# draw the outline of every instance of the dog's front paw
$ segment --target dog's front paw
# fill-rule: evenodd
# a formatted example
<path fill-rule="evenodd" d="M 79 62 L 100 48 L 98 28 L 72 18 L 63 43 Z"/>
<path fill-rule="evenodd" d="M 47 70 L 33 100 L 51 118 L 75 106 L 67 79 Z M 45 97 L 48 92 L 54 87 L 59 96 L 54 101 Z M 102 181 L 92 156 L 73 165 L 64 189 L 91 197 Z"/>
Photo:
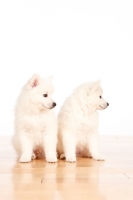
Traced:
<path fill-rule="evenodd" d="M 76 162 L 76 156 L 66 156 L 66 161 L 69 162 Z"/>
<path fill-rule="evenodd" d="M 47 156 L 46 161 L 50 163 L 54 163 L 58 161 L 56 157 L 48 157 Z"/>
<path fill-rule="evenodd" d="M 91 157 L 94 157 L 92 158 L 98 161 L 104 161 L 105 160 L 103 156 L 99 153 L 95 154 Z"/>
<path fill-rule="evenodd" d="M 32 160 L 36 159 L 36 157 L 35 153 L 33 153 L 31 158 Z"/>
<path fill-rule="evenodd" d="M 27 163 L 31 161 L 31 156 L 27 155 L 22 155 L 19 160 L 19 162 L 23 163 Z"/>

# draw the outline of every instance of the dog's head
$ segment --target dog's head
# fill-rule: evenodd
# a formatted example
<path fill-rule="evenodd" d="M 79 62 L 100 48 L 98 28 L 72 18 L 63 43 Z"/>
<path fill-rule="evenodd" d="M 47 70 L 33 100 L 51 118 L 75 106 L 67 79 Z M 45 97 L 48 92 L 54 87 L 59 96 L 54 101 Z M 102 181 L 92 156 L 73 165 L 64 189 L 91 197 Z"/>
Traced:
<path fill-rule="evenodd" d="M 88 103 L 92 105 L 96 110 L 101 110 L 106 109 L 109 105 L 109 104 L 105 99 L 104 101 L 103 95 L 103 91 L 101 87 L 100 86 L 100 82 L 99 80 L 97 81 L 92 83 L 87 92 L 88 96 Z"/>
<path fill-rule="evenodd" d="M 30 102 L 36 106 L 40 109 L 51 109 L 55 107 L 56 105 L 52 98 L 52 95 L 54 91 L 53 85 L 52 83 L 53 77 L 51 76 L 47 78 L 42 78 L 38 75 L 36 74 L 28 81 L 27 85 L 28 93 Z"/>

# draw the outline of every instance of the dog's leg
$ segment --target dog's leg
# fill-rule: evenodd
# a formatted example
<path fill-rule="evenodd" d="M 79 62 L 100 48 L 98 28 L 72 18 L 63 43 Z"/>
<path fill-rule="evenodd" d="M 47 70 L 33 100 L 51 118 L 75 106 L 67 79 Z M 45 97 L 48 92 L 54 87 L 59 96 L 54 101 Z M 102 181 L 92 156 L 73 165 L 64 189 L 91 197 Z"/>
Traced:
<path fill-rule="evenodd" d="M 100 161 L 100 160 L 104 160 L 104 157 L 99 153 L 98 148 L 98 135 L 94 133 L 92 135 L 91 133 L 88 137 L 88 150 L 89 150 L 91 155 L 93 159 Z"/>
<path fill-rule="evenodd" d="M 24 136 L 21 136 L 20 140 L 20 144 L 21 156 L 19 160 L 19 162 L 26 163 L 31 161 L 33 149 L 32 148 L 32 144 L 28 137 L 27 137 L 23 135 Z"/>
<path fill-rule="evenodd" d="M 66 156 L 66 161 L 71 162 L 75 162 L 76 160 L 76 138 L 67 133 L 65 133 L 65 134 L 62 139 L 63 139 L 63 143 L 65 158 Z"/>
<path fill-rule="evenodd" d="M 51 162 L 52 163 L 57 162 L 56 149 L 57 141 L 56 137 L 48 136 L 44 136 L 43 141 L 44 149 L 46 160 L 47 162 Z"/>

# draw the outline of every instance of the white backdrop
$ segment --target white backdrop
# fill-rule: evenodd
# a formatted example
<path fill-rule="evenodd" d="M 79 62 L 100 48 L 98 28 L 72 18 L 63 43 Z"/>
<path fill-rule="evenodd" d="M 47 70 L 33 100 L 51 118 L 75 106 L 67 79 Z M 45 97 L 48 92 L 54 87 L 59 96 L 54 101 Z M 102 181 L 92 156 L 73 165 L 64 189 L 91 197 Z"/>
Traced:
<path fill-rule="evenodd" d="M 16 99 L 23 84 L 35 73 L 37 73 L 45 77 L 51 75 L 55 76 L 54 81 L 55 89 L 54 98 L 57 105 L 56 112 L 57 114 L 64 100 L 72 91 L 76 86 L 84 82 L 100 79 L 104 92 L 104 97 L 110 104 L 109 108 L 104 111 L 99 111 L 100 117 L 99 130 L 100 134 L 108 134 L 113 135 L 128 134 L 133 135 L 133 74 L 133 0 L 96 0 L 92 1 L 86 0 L 55 0 L 51 1 L 45 0 L 26 0 L 21 1 L 1 0 L 0 3 L 0 89 L 1 93 L 0 102 L 0 135 L 13 134 L 13 111 Z"/>

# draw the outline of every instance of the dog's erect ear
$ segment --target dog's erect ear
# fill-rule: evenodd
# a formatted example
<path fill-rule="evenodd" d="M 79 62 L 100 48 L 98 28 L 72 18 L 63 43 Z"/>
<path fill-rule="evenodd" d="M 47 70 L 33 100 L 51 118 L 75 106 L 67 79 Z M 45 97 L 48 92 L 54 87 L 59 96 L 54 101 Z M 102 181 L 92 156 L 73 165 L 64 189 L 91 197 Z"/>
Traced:
<path fill-rule="evenodd" d="M 52 82 L 54 77 L 55 76 L 50 76 L 46 79 L 50 82 Z"/>
<path fill-rule="evenodd" d="M 39 86 L 40 80 L 40 76 L 38 74 L 34 74 L 30 80 L 29 79 L 29 83 L 32 88 L 37 86 L 38 84 Z"/>
<path fill-rule="evenodd" d="M 98 81 L 94 82 L 94 84 L 93 84 L 91 89 L 90 90 L 91 93 L 95 92 L 99 86 L 100 84 L 100 80 L 96 80 Z"/>

